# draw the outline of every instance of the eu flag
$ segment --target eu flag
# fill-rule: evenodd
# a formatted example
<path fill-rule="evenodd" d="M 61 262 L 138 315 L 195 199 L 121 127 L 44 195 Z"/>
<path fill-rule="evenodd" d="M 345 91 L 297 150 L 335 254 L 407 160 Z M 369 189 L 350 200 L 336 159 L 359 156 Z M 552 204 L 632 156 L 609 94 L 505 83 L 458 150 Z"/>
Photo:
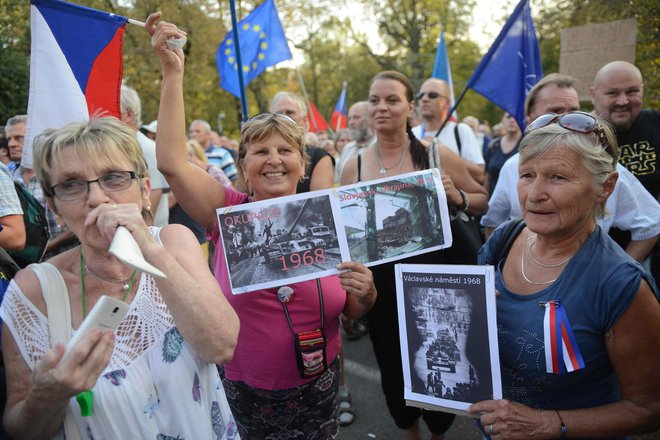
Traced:
<path fill-rule="evenodd" d="M 528 92 L 543 76 L 539 46 L 532 18 L 528 0 L 521 0 L 491 47 L 473 73 L 466 86 L 476 91 L 515 117 L 519 126 L 524 130 L 525 125 L 524 102 Z"/>
<path fill-rule="evenodd" d="M 273 0 L 267 0 L 252 11 L 252 13 L 238 23 L 242 66 L 246 85 L 263 72 L 264 68 L 292 58 L 283 29 Z M 216 61 L 220 78 L 220 86 L 240 99 L 241 94 L 239 84 L 234 41 L 231 29 L 220 45 L 216 54 Z"/>

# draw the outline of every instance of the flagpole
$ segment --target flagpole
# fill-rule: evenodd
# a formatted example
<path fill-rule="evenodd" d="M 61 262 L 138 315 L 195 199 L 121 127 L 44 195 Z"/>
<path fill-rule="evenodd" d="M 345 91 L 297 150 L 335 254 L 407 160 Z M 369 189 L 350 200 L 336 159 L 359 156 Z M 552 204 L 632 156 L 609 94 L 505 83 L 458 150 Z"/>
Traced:
<path fill-rule="evenodd" d="M 303 93 L 304 98 L 308 108 L 308 117 L 311 111 L 311 107 L 309 99 L 303 79 L 298 66 L 296 66 L 296 71 L 298 79 L 301 85 L 301 89 Z M 318 128 L 317 124 L 316 119 L 312 113 L 311 121 L 314 128 L 314 132 L 316 133 L 318 132 Z"/>
<path fill-rule="evenodd" d="M 487 53 L 482 59 L 470 78 L 453 107 L 451 108 L 442 124 L 435 135 L 437 137 L 450 119 L 452 114 L 456 109 L 462 100 L 467 91 L 471 86 L 472 83 L 479 79 L 483 70 L 493 56 L 495 52 L 515 21 L 513 18 L 518 16 L 521 12 L 528 0 L 521 0 L 514 10 L 514 11 L 508 19 L 494 42 Z"/>
<path fill-rule="evenodd" d="M 235 4 L 235 0 L 230 0 L 230 6 L 232 25 L 232 31 L 234 39 L 234 43 L 237 65 L 237 69 L 241 99 L 241 100 L 243 122 L 248 121 L 247 99 L 246 100 L 245 84 L 243 73 L 243 66 L 241 56 L 239 37 L 238 21 L 237 20 Z"/>

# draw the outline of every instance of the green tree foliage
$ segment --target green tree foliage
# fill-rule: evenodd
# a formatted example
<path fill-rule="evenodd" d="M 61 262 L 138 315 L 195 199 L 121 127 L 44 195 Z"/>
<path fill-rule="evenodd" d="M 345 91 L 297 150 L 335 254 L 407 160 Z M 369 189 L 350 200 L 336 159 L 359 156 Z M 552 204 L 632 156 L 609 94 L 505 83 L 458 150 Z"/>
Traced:
<path fill-rule="evenodd" d="M 30 30 L 29 25 L 29 7 L 25 8 L 22 0 L 0 0 L 0 125 L 10 117 L 17 114 L 25 114 L 27 110 L 29 73 Z"/>

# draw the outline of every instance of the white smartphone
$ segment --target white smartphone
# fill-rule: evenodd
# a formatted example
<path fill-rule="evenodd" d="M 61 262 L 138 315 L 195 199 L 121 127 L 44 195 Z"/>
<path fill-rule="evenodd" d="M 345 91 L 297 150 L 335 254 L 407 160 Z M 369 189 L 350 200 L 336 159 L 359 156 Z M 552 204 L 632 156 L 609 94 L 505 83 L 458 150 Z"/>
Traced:
<path fill-rule="evenodd" d="M 115 330 L 128 312 L 130 305 L 117 299 L 104 295 L 102 295 L 78 329 L 67 345 L 67 350 L 74 346 L 80 341 L 85 334 L 94 329 L 98 328 L 102 330 Z"/>

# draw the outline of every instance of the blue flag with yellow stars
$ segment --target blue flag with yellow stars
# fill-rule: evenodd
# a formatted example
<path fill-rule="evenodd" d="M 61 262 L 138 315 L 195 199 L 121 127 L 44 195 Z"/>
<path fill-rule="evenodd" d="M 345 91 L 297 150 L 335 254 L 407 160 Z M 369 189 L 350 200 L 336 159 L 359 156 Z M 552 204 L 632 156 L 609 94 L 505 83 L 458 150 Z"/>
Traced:
<path fill-rule="evenodd" d="M 267 0 L 252 11 L 252 13 L 238 23 L 242 66 L 245 84 L 247 85 L 268 67 L 291 58 L 291 53 L 273 0 Z M 220 45 L 216 54 L 216 61 L 220 78 L 220 86 L 240 99 L 241 95 L 238 76 L 238 68 L 232 31 L 231 29 Z"/>

